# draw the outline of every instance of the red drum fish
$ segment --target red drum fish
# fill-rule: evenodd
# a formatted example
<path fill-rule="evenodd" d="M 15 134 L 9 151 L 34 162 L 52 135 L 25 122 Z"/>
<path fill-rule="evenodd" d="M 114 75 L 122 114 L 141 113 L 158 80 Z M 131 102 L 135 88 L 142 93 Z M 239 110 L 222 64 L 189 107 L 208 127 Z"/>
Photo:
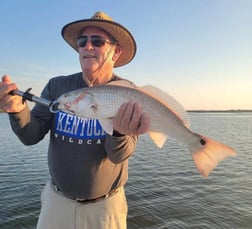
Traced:
<path fill-rule="evenodd" d="M 181 105 L 173 98 L 166 93 L 155 87 L 149 86 L 137 87 L 125 80 L 119 80 L 108 84 L 86 88 L 78 89 L 64 94 L 57 99 L 58 104 L 58 109 L 66 112 L 71 113 L 83 118 L 87 118 L 98 119 L 106 132 L 111 135 L 113 132 L 113 119 L 122 103 L 132 101 L 140 103 L 143 111 L 149 114 L 150 120 L 150 126 L 147 133 L 157 146 L 162 148 L 168 137 L 169 136 L 177 140 L 185 145 L 191 153 L 197 168 L 202 176 L 207 177 L 212 170 L 217 166 L 220 161 L 229 156 L 235 156 L 236 152 L 233 149 L 226 145 L 199 134 L 195 133 L 189 129 L 189 119 L 187 113 Z"/>

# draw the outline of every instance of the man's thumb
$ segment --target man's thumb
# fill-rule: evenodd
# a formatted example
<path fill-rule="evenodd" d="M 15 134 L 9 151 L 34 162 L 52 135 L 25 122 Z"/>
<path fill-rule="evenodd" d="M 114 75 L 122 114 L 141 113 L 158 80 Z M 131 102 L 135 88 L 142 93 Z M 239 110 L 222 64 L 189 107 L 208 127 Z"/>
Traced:
<path fill-rule="evenodd" d="M 10 76 L 6 75 L 5 74 L 2 78 L 2 82 L 9 83 L 11 83 L 12 82 Z"/>

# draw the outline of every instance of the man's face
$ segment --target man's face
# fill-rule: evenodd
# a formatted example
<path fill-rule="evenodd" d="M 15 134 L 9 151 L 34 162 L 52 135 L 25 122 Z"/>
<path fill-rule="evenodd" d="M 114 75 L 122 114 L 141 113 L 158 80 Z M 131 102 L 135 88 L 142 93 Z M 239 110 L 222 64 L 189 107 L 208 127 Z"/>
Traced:
<path fill-rule="evenodd" d="M 87 41 L 84 47 L 79 47 L 79 54 L 80 62 L 82 69 L 84 72 L 88 72 L 89 74 L 93 72 L 94 74 L 97 70 L 101 71 L 105 70 L 105 72 L 108 67 L 112 69 L 114 65 L 114 61 L 112 58 L 114 54 L 115 50 L 115 45 L 114 45 L 108 42 L 110 41 L 112 42 L 110 37 L 106 32 L 101 29 L 94 27 L 88 27 L 83 31 L 84 32 L 80 35 L 87 39 Z M 103 45 L 99 47 L 92 43 L 91 38 L 92 37 L 98 37 L 102 38 L 106 40 Z"/>

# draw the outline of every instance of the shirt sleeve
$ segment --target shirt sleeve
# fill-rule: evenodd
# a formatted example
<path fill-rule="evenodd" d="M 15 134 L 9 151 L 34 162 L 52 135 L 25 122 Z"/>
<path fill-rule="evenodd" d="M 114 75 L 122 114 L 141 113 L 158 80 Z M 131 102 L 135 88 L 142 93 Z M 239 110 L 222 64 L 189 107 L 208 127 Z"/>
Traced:
<path fill-rule="evenodd" d="M 138 137 L 136 136 L 127 136 L 129 135 L 122 136 L 116 137 L 118 136 L 112 136 L 108 134 L 107 133 L 105 144 L 105 149 L 108 157 L 113 163 L 117 164 L 122 162 L 128 158 L 133 154 L 135 150 Z"/>
<path fill-rule="evenodd" d="M 31 112 L 28 106 L 22 111 L 18 113 L 13 113 L 9 114 L 9 118 L 12 129 L 14 132 L 18 137 L 23 144 L 28 145 L 32 145 L 37 143 L 44 138 L 44 137 L 48 132 L 50 128 L 51 124 L 52 115 L 47 107 L 46 107 L 39 105 L 35 105 Z M 48 91 L 46 87 L 45 87 L 42 93 L 41 97 L 46 98 L 48 97 L 47 92 Z"/>

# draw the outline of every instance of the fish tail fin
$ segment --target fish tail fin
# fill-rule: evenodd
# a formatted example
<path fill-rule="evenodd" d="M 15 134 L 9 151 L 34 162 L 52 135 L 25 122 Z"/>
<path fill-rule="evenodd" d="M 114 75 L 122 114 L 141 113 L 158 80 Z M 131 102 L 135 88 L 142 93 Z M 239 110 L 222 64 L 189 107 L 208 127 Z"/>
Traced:
<path fill-rule="evenodd" d="M 207 177 L 210 173 L 218 164 L 218 163 L 224 159 L 229 156 L 235 156 L 236 154 L 237 153 L 233 149 L 226 145 L 206 137 L 199 135 L 198 135 L 200 142 L 200 146 L 199 144 L 195 150 L 195 147 L 191 147 L 190 151 L 191 151 L 194 161 L 198 170 L 203 177 Z"/>

